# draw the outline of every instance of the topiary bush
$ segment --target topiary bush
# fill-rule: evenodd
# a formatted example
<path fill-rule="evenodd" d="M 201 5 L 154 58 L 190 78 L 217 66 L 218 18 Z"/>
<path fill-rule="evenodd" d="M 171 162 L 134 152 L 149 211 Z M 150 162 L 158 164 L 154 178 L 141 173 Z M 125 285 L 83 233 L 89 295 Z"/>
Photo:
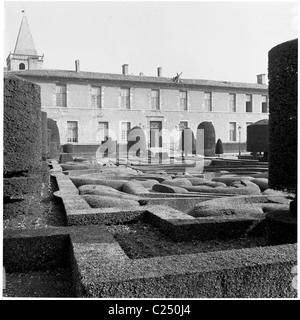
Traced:
<path fill-rule="evenodd" d="M 269 51 L 269 109 L 270 113 L 269 120 L 269 188 L 276 189 L 282 190 L 287 189 L 295 193 L 297 184 L 297 97 L 298 81 L 298 40 L 296 39 L 278 45 Z"/>
<path fill-rule="evenodd" d="M 41 112 L 41 124 L 42 136 L 41 134 L 42 140 L 42 159 L 44 160 L 48 158 L 48 145 L 47 128 L 47 113 L 45 112 Z"/>
<path fill-rule="evenodd" d="M 224 153 L 223 148 L 223 144 L 221 139 L 218 139 L 217 142 L 215 150 L 215 154 L 218 154 L 219 155 Z"/>
<path fill-rule="evenodd" d="M 17 77 L 9 74 L 5 74 L 4 81 L 4 126 L 3 130 L 4 162 L 4 174 L 23 171 L 36 171 L 41 168 L 42 150 L 41 106 L 40 95 L 40 87 L 37 85 Z"/>
<path fill-rule="evenodd" d="M 268 119 L 264 119 L 254 123 L 251 125 L 247 126 L 247 151 L 252 152 L 267 152 L 269 148 L 269 121 Z"/>
<path fill-rule="evenodd" d="M 193 131 L 189 128 L 188 127 L 183 130 L 182 129 L 180 140 L 180 145 L 179 143 L 180 149 L 184 155 L 193 154 L 195 153 L 195 139 Z"/>
<path fill-rule="evenodd" d="M 202 138 L 201 131 L 200 129 L 204 130 L 204 156 L 214 156 L 215 154 L 215 130 L 213 124 L 210 122 L 206 122 L 206 121 L 199 124 L 197 130 L 197 141 L 198 141 Z"/>
<path fill-rule="evenodd" d="M 60 136 L 58 127 L 56 123 L 53 119 L 49 118 L 47 118 L 47 126 L 48 130 L 51 130 L 50 143 L 50 148 L 49 153 L 50 158 L 57 158 L 60 151 Z"/>
<path fill-rule="evenodd" d="M 10 219 L 19 215 L 24 215 L 35 214 L 41 210 L 40 201 L 46 185 L 48 177 L 47 170 L 47 164 L 41 160 L 46 157 L 47 142 L 46 113 L 41 113 L 40 87 L 37 85 L 17 77 L 10 74 L 5 74 L 4 83 L 4 182 L 3 205 L 3 219 Z"/>
<path fill-rule="evenodd" d="M 74 152 L 74 145 L 70 143 L 66 143 L 68 144 L 64 144 L 63 147 L 63 152 L 66 153 L 73 154 Z"/>

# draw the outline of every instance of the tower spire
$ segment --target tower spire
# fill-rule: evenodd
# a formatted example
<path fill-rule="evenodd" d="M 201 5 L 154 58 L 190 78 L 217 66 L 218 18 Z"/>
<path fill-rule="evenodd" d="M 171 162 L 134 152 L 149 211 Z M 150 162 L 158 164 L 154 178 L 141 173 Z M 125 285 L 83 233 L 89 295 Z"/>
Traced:
<path fill-rule="evenodd" d="M 14 54 L 22 54 L 33 55 L 37 55 L 37 53 L 33 40 L 29 27 L 27 19 L 25 14 L 25 10 L 22 10 L 23 16 L 18 35 L 14 51 Z"/>
<path fill-rule="evenodd" d="M 14 51 L 13 53 L 10 53 L 7 59 L 7 68 L 9 71 L 20 70 L 41 69 L 43 62 L 43 56 L 38 55 L 35 47 L 28 23 L 25 13 L 25 9 L 23 9 L 22 12 L 23 15 Z"/>

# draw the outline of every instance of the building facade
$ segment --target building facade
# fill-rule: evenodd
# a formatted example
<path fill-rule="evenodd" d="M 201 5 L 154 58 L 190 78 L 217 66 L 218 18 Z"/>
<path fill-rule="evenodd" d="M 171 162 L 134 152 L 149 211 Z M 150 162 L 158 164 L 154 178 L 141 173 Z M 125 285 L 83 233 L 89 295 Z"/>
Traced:
<path fill-rule="evenodd" d="M 8 70 L 21 77 L 38 84 L 41 88 L 41 95 L 42 111 L 47 112 L 47 116 L 56 121 L 60 132 L 61 143 L 88 144 L 98 144 L 105 140 L 108 136 L 117 141 L 122 145 L 126 145 L 128 131 L 135 126 L 143 127 L 149 148 L 156 146 L 168 147 L 170 143 L 169 134 L 178 135 L 185 126 L 191 128 L 195 133 L 199 124 L 204 121 L 212 122 L 215 129 L 216 139 L 220 139 L 226 144 L 233 146 L 232 150 L 238 150 L 238 143 L 246 141 L 247 125 L 268 117 L 268 87 L 265 83 L 265 75 L 257 75 L 257 83 L 246 83 L 219 81 L 182 79 L 178 78 L 167 78 L 162 76 L 162 68 L 157 68 L 157 76 L 151 77 L 142 75 L 128 75 L 128 64 L 123 64 L 120 74 L 111 74 L 80 71 L 79 61 L 75 61 L 75 67 L 73 71 L 59 70 L 44 70 L 41 65 L 29 63 L 19 66 L 23 61 L 11 62 L 14 54 L 18 58 L 17 54 L 25 54 L 25 45 L 18 46 L 18 41 L 26 42 L 20 35 L 30 32 L 28 27 L 25 33 L 19 32 L 16 47 L 21 48 L 7 59 Z M 150 132 L 162 133 L 160 140 Z M 33 38 L 26 35 L 27 39 Z"/>

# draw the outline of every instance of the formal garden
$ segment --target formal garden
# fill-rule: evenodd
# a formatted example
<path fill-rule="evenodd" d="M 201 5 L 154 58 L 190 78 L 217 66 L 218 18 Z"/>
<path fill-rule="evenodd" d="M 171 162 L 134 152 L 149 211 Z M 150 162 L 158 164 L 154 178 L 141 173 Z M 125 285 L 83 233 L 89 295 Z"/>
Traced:
<path fill-rule="evenodd" d="M 6 75 L 4 79 L 4 195 L 3 217 L 4 233 L 3 245 L 5 276 L 4 297 L 149 298 L 296 298 L 297 291 L 292 284 L 295 276 L 294 271 L 297 262 L 297 39 L 277 45 L 269 51 L 269 89 L 270 115 L 268 119 L 248 127 L 247 149 L 252 155 L 225 157 L 221 139 L 217 139 L 210 122 L 202 122 L 195 135 L 188 127 L 182 131 L 179 154 L 171 155 L 162 150 L 148 149 L 143 131 L 136 127 L 128 143 L 128 153 L 120 154 L 112 141 L 108 140 L 100 147 L 91 146 L 61 145 L 56 123 L 41 111 L 40 87 L 14 76 Z M 199 131 L 203 136 L 203 154 L 195 152 L 200 139 Z M 136 142 L 140 148 L 134 149 Z"/>

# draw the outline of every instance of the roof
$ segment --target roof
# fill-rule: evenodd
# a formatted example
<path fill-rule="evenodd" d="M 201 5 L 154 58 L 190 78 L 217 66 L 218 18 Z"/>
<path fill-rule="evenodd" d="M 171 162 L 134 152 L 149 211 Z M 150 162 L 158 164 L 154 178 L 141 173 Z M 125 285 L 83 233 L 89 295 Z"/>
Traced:
<path fill-rule="evenodd" d="M 14 54 L 33 55 L 37 55 L 37 53 L 33 40 L 29 27 L 26 16 L 24 15 L 22 19 L 16 43 L 14 51 Z"/>
<path fill-rule="evenodd" d="M 172 80 L 172 78 L 161 77 L 145 76 L 129 75 L 117 74 L 103 73 L 91 72 L 80 71 L 80 72 L 64 70 L 46 69 L 41 69 L 39 70 L 33 70 L 13 71 L 16 75 L 28 77 L 58 78 L 64 78 L 82 80 L 97 80 L 114 81 L 135 82 L 157 84 L 166 84 L 182 86 L 186 85 L 189 86 L 203 86 L 212 87 L 233 88 L 250 89 L 267 90 L 269 86 L 260 84 L 252 83 L 231 82 L 225 81 L 220 81 L 197 79 L 180 79 L 180 82 L 177 83 Z"/>

